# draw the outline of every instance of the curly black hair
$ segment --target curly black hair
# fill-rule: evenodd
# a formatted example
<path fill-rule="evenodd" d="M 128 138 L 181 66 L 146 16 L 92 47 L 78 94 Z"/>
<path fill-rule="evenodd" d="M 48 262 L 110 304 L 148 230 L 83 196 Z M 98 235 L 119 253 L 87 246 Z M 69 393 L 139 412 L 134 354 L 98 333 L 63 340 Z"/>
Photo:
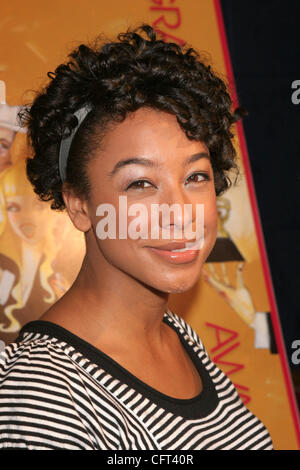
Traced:
<path fill-rule="evenodd" d="M 70 149 L 66 172 L 66 181 L 76 194 L 88 198 L 91 190 L 86 170 L 88 164 L 110 125 L 124 120 L 129 112 L 133 112 L 142 107 L 148 107 L 175 115 L 179 124 L 189 139 L 203 141 L 210 151 L 216 195 L 220 195 L 233 185 L 228 173 L 232 168 L 239 174 L 239 169 L 236 163 L 236 152 L 232 143 L 233 134 L 232 126 L 242 115 L 241 109 L 232 110 L 232 102 L 224 82 L 200 56 L 198 52 L 187 44 L 181 46 L 158 39 L 156 31 L 148 24 L 142 23 L 139 27 L 117 34 L 118 42 L 100 42 L 98 38 L 93 45 L 81 45 L 70 53 L 68 62 L 57 67 L 54 73 L 49 71 L 48 76 L 52 81 L 36 96 L 31 105 L 24 106 L 19 116 L 22 125 L 27 125 L 29 140 L 33 150 L 33 157 L 28 157 L 26 163 L 27 176 L 40 198 L 45 201 L 52 200 L 51 209 L 63 210 L 65 206 L 62 196 L 62 183 L 59 171 L 58 158 L 61 139 L 69 135 L 78 123 L 73 113 L 86 104 L 92 108 L 76 134 Z M 147 37 L 143 37 L 142 32 L 146 33 Z"/>

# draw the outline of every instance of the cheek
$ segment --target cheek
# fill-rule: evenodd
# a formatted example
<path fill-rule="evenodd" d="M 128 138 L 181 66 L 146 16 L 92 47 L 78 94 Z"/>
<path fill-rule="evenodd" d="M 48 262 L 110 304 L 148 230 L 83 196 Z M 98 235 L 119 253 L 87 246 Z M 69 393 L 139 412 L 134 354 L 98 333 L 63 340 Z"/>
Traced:
<path fill-rule="evenodd" d="M 98 246 L 101 253 L 103 257 L 108 264 L 121 271 L 132 275 L 135 277 L 139 277 L 143 269 L 141 265 L 141 261 L 139 251 L 137 251 L 138 247 L 137 248 L 138 241 L 136 240 L 124 239 L 126 240 L 114 239 L 107 239 L 103 240 L 98 240 Z"/>
<path fill-rule="evenodd" d="M 16 212 L 8 212 L 7 215 L 8 215 L 8 219 L 12 227 L 14 227 L 18 226 L 20 218 L 20 215 Z"/>
<path fill-rule="evenodd" d="M 45 230 L 45 229 L 47 226 L 47 221 L 49 221 L 49 217 L 46 217 L 46 215 L 44 211 L 40 210 L 33 210 L 28 213 L 27 214 L 27 218 L 30 223 L 34 224 L 40 228 L 41 230 Z"/>
<path fill-rule="evenodd" d="M 204 209 L 204 229 L 206 246 L 209 253 L 215 244 L 218 232 L 218 213 L 217 209 L 216 200 L 212 199 L 205 204 Z"/>
<path fill-rule="evenodd" d="M 122 200 L 118 207 L 118 209 L 116 212 L 116 237 L 127 239 L 133 241 L 140 239 L 148 239 L 151 228 L 151 223 L 153 226 L 153 222 L 151 218 L 151 205 L 147 204 L 139 203 L 129 203 Z"/>
<path fill-rule="evenodd" d="M 0 147 L 0 156 L 1 158 L 5 158 L 9 156 L 9 149 L 5 148 L 1 147 L 3 148 Z"/>
<path fill-rule="evenodd" d="M 212 228 L 210 229 L 217 228 L 218 220 L 218 213 L 216 203 L 212 202 L 210 202 L 204 205 L 204 220 L 205 226 Z"/>
<path fill-rule="evenodd" d="M 151 228 L 151 219 L 149 209 L 146 205 L 140 204 L 129 206 L 127 219 L 128 233 L 128 238 L 131 240 L 136 240 L 139 238 L 148 238 L 148 234 Z"/>

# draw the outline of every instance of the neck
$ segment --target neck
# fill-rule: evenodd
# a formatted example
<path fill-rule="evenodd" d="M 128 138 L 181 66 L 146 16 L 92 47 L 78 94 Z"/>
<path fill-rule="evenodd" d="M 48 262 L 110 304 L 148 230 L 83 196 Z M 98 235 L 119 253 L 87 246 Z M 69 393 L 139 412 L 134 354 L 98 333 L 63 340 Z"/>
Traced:
<path fill-rule="evenodd" d="M 148 286 L 113 266 L 98 252 L 97 256 L 89 255 L 88 249 L 77 277 L 69 290 L 58 302 L 61 306 L 60 324 L 93 344 L 99 344 L 113 335 L 115 344 L 139 344 L 144 347 L 160 347 L 163 341 L 163 334 L 165 330 L 162 320 L 167 307 L 168 294 L 157 290 Z M 42 319 L 50 319 L 46 312 Z"/>

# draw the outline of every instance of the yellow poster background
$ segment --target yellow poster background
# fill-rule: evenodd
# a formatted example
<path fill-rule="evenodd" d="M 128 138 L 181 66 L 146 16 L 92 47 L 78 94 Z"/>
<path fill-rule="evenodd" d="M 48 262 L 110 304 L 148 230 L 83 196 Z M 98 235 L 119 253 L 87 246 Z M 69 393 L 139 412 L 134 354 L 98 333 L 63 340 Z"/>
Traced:
<path fill-rule="evenodd" d="M 192 290 L 184 294 L 171 296 L 169 306 L 195 328 L 211 357 L 229 376 L 236 386 L 248 408 L 262 420 L 269 430 L 276 449 L 298 449 L 297 436 L 279 355 L 270 352 L 269 348 L 254 348 L 255 332 L 247 320 L 247 314 L 252 311 L 266 315 L 270 312 L 270 308 L 253 219 L 246 179 L 244 173 L 238 138 L 235 137 L 242 177 L 237 185 L 229 190 L 219 201 L 220 217 L 227 213 L 220 226 L 220 233 L 227 237 L 243 256 L 244 260 L 241 273 L 238 261 L 222 261 L 207 263 L 204 268 L 206 273 Z M 56 0 L 41 3 L 36 0 L 22 2 L 12 0 L 3 4 L 1 8 L 0 31 L 1 55 L 0 60 L 0 78 L 6 83 L 6 101 L 11 106 L 23 104 L 30 100 L 33 90 L 38 90 L 49 81 L 46 74 L 66 59 L 67 54 L 79 43 L 89 41 L 101 32 L 112 39 L 118 33 L 145 21 L 165 33 L 165 40 L 188 43 L 211 59 L 212 66 L 222 77 L 226 78 L 225 65 L 213 0 L 173 0 L 115 0 L 111 2 L 100 0 Z M 80 267 L 84 249 L 83 238 L 70 224 L 66 214 L 58 214 L 46 208 L 45 220 L 54 220 L 47 227 L 54 237 L 57 224 L 64 235 L 58 247 L 54 248 L 55 242 L 43 244 L 47 248 L 25 249 L 10 225 L 3 206 L 3 217 L 0 237 L 0 254 L 14 260 L 19 270 L 22 292 L 26 291 L 26 282 L 32 274 L 29 259 L 36 259 L 37 275 L 45 286 L 50 278 L 47 298 L 49 305 L 69 288 Z M 19 181 L 17 189 L 20 195 L 30 193 L 27 183 L 20 182 L 24 171 L 21 163 L 26 155 L 25 136 L 18 133 L 11 148 L 11 157 L 16 173 L 2 184 L 2 190 L 7 195 L 15 181 Z M 35 302 L 23 305 L 24 316 L 19 318 L 20 325 L 37 318 L 44 312 L 34 311 Z M 20 327 L 16 324 L 15 331 L 0 333 L 0 337 L 6 342 L 16 336 L 15 332 Z M 219 295 L 228 281 L 231 285 L 230 296 Z M 52 262 L 58 259 L 60 275 L 53 280 L 55 269 Z M 37 255 L 45 250 L 43 263 Z M 236 283 L 238 278 L 242 282 L 240 291 Z"/>

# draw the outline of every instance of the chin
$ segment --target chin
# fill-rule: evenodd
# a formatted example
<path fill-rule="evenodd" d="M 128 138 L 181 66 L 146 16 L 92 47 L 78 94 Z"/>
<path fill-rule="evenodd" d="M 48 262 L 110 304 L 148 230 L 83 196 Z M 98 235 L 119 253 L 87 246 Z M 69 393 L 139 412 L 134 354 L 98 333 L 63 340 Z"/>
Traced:
<path fill-rule="evenodd" d="M 188 291 L 194 287 L 200 279 L 203 263 L 199 263 L 196 265 L 190 265 L 188 270 L 187 268 L 182 271 L 178 272 L 171 271 L 157 272 L 157 269 L 147 273 L 147 278 L 144 277 L 143 281 L 147 285 L 151 286 L 155 289 L 162 292 L 173 294 L 183 293 Z M 187 267 L 188 265 L 184 265 Z"/>
<path fill-rule="evenodd" d="M 187 288 L 173 288 L 166 291 L 167 293 L 172 294 L 178 294 L 183 293 L 191 289 L 191 287 Z"/>
<path fill-rule="evenodd" d="M 171 294 L 177 294 L 186 292 L 193 288 L 197 282 L 200 276 L 196 276 L 198 277 L 195 279 L 188 280 L 186 279 L 174 282 L 170 282 L 166 283 L 162 282 L 159 285 L 158 290 Z"/>

